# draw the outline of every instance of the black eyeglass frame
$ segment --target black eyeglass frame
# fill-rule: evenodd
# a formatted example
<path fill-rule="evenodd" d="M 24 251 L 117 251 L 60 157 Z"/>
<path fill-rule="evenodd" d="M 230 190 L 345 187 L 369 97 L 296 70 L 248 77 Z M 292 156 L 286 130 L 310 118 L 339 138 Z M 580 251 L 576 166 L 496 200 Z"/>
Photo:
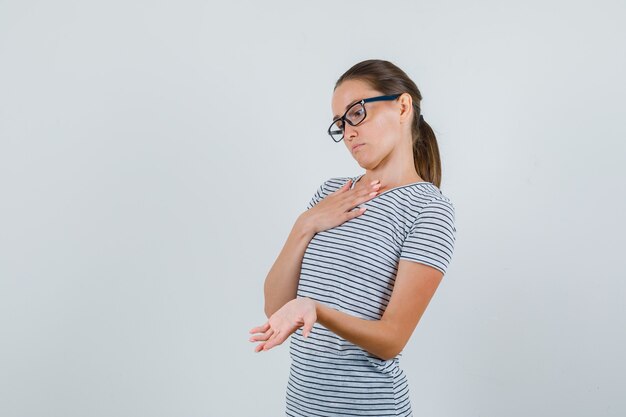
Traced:
<path fill-rule="evenodd" d="M 397 99 L 402 94 L 396 94 L 394 95 L 387 95 L 379 96 L 363 99 L 351 105 L 346 111 L 343 116 L 334 120 L 333 121 L 328 129 L 328 133 L 335 142 L 337 143 L 344 139 L 345 129 L 344 127 L 346 122 L 352 126 L 356 126 L 363 122 L 367 116 L 367 112 L 364 104 L 369 102 L 384 101 L 389 101 Z M 363 117 L 358 123 L 354 124 L 346 118 L 347 115 L 353 107 L 358 105 L 361 105 L 363 109 L 364 113 Z M 340 119 L 342 122 L 342 128 L 341 130 L 342 134 L 341 138 L 337 140 L 333 135 L 332 132 L 338 133 L 340 131 L 332 130 L 335 125 Z"/>

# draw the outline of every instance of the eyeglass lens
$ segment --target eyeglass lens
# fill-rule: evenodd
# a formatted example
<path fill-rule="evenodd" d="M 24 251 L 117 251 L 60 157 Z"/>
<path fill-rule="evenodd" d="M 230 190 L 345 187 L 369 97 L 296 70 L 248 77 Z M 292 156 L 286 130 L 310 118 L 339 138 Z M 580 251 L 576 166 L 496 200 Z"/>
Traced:
<path fill-rule="evenodd" d="M 346 121 L 354 126 L 358 124 L 364 120 L 365 116 L 365 110 L 363 104 L 359 102 L 352 106 L 347 112 L 345 116 Z M 332 135 L 335 140 L 339 140 L 343 137 L 344 131 L 344 122 L 342 119 L 338 119 L 332 126 L 330 130 Z"/>

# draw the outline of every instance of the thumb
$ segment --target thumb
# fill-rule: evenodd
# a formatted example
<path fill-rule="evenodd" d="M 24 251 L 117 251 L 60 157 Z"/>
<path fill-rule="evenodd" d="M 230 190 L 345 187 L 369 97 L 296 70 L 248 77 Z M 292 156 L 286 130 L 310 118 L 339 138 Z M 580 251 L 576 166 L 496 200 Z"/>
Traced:
<path fill-rule="evenodd" d="M 313 328 L 315 322 L 315 318 L 310 316 L 305 316 L 304 318 L 303 333 L 303 337 L 306 338 L 309 336 Z"/>

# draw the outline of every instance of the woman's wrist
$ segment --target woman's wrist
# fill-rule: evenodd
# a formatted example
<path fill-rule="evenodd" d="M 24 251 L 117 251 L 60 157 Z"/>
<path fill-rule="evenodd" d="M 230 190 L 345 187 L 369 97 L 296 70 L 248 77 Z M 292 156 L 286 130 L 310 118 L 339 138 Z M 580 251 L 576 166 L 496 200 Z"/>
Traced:
<path fill-rule="evenodd" d="M 314 226 L 310 220 L 310 216 L 307 212 L 303 212 L 298 218 L 295 223 L 294 228 L 298 234 L 301 234 L 311 238 L 317 233 L 317 231 Z"/>

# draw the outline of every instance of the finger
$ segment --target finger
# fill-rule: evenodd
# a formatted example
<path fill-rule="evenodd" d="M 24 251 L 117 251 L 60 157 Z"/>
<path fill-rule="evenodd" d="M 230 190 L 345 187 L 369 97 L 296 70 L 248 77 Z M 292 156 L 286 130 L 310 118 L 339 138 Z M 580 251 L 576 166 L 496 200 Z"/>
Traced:
<path fill-rule="evenodd" d="M 280 333 L 280 329 L 271 329 L 272 332 L 266 340 L 266 342 L 268 342 L 272 340 Z"/>
<path fill-rule="evenodd" d="M 313 328 L 313 323 L 307 321 L 303 327 L 303 331 L 302 333 L 304 338 L 308 338 Z"/>
<path fill-rule="evenodd" d="M 364 198 L 356 198 L 353 196 L 348 198 L 344 198 L 341 202 L 338 208 L 340 208 L 341 209 L 343 214 L 345 214 L 351 211 L 357 207 L 364 202 Z M 344 196 L 348 196 L 347 194 Z"/>
<path fill-rule="evenodd" d="M 317 317 L 315 311 L 311 311 L 313 312 L 306 314 L 303 318 L 304 322 L 303 329 L 303 337 L 306 338 L 309 336 L 313 328 L 316 321 L 317 321 Z"/>
<path fill-rule="evenodd" d="M 260 343 L 262 344 L 257 345 L 254 350 L 254 351 L 258 353 L 259 352 L 263 350 L 265 343 Z"/>
<path fill-rule="evenodd" d="M 345 212 L 345 221 L 355 218 L 363 214 L 367 209 L 367 207 L 362 207 L 347 212 L 346 214 Z"/>
<path fill-rule="evenodd" d="M 249 341 L 253 342 L 260 341 L 265 341 L 269 339 L 274 331 L 272 330 L 274 329 L 271 329 L 266 332 L 261 334 L 257 334 L 250 337 L 249 340 Z"/>
<path fill-rule="evenodd" d="M 350 189 L 351 179 L 350 179 L 344 183 L 341 187 L 331 194 L 338 194 L 346 191 Z"/>
<path fill-rule="evenodd" d="M 335 191 L 332 193 L 330 194 L 340 194 L 350 189 L 350 180 L 349 180 L 345 183 Z"/>
<path fill-rule="evenodd" d="M 266 332 L 269 328 L 270 327 L 269 322 L 266 322 L 264 325 L 256 327 L 250 330 L 249 333 L 259 333 Z"/>
<path fill-rule="evenodd" d="M 358 196 L 362 198 L 367 197 L 369 197 L 372 192 L 378 192 L 381 187 L 380 181 L 379 180 L 375 180 L 370 183 L 369 186 L 364 187 L 359 191 Z"/>
<path fill-rule="evenodd" d="M 362 187 L 356 187 L 351 190 L 353 190 L 355 194 L 366 194 L 381 187 L 381 184 L 379 179 L 372 181 L 368 184 L 363 185 Z"/>
<path fill-rule="evenodd" d="M 366 202 L 374 198 L 380 194 L 379 190 L 380 188 L 380 184 L 376 184 L 370 189 L 365 188 L 354 201 L 355 204 L 351 207 L 357 207 L 361 204 Z M 363 213 L 362 212 L 355 215 L 357 216 Z"/>
<path fill-rule="evenodd" d="M 281 332 L 279 333 L 278 333 L 264 344 L 263 350 L 267 351 L 268 350 L 283 343 L 286 338 L 286 332 Z"/>
<path fill-rule="evenodd" d="M 360 194 L 366 194 L 372 191 L 372 190 L 376 190 L 380 188 L 381 186 L 380 180 L 375 180 L 364 186 L 363 187 L 355 188 L 354 190 Z"/>
<path fill-rule="evenodd" d="M 282 343 L 282 341 L 278 343 L 275 342 L 280 339 L 283 333 L 286 333 L 280 329 L 274 329 L 274 331 L 272 335 L 265 342 L 264 350 L 267 350 L 276 345 Z"/>
<path fill-rule="evenodd" d="M 345 194 L 345 196 L 341 202 L 346 211 L 351 210 L 356 207 L 365 202 L 373 198 L 379 194 L 377 190 L 372 191 L 371 189 L 364 188 L 366 189 L 361 191 L 356 194 Z"/>
<path fill-rule="evenodd" d="M 249 331 L 251 333 L 255 333 L 266 332 L 270 327 L 269 321 L 264 324 L 260 326 L 254 328 Z"/>
<path fill-rule="evenodd" d="M 367 201 L 373 198 L 379 194 L 378 190 L 377 189 L 373 191 L 368 190 L 366 190 L 370 192 L 365 192 L 360 196 L 358 200 L 359 202 L 363 201 Z"/>

